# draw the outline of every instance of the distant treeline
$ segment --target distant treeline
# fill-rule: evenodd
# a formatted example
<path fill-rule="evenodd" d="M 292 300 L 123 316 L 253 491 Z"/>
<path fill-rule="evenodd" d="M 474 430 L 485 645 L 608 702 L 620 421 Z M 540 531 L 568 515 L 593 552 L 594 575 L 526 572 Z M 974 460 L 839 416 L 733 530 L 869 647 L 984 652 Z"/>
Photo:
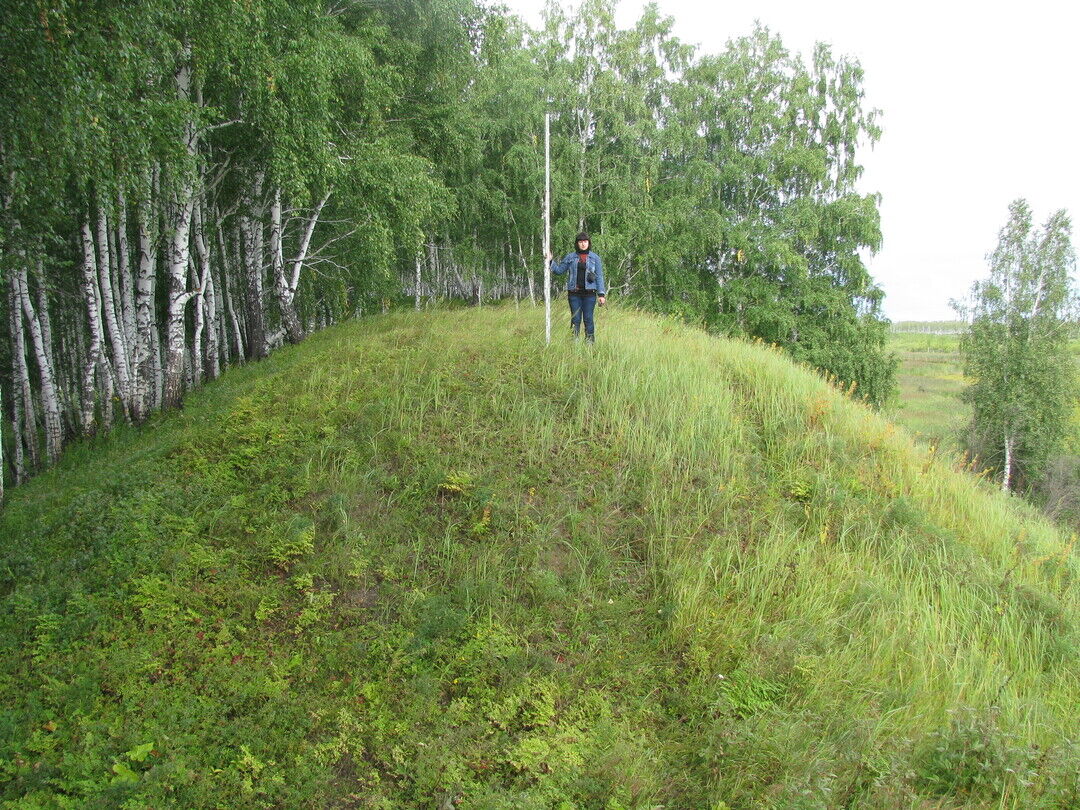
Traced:
<path fill-rule="evenodd" d="M 183 394 L 231 364 L 258 358 L 327 324 L 403 300 L 535 295 L 542 268 L 543 119 L 552 112 L 554 251 L 569 250 L 573 233 L 586 227 L 603 257 L 611 289 L 639 305 L 683 317 L 713 330 L 761 337 L 881 403 L 891 389 L 893 368 L 883 353 L 882 295 L 859 256 L 881 242 L 876 195 L 857 194 L 858 149 L 879 137 L 874 111 L 864 107 L 861 67 L 819 45 L 808 62 L 786 50 L 778 37 L 761 27 L 716 54 L 699 53 L 672 35 L 670 22 L 650 7 L 630 30 L 617 30 L 610 0 L 586 0 L 574 14 L 553 6 L 541 31 L 471 0 L 354 3 L 317 0 L 197 0 L 43 4 L 12 0 L 0 20 L 0 240 L 7 339 L 0 344 L 6 480 L 17 482 L 58 457 L 64 443 L 180 403 Z"/>
<path fill-rule="evenodd" d="M 891 323 L 891 332 L 902 333 L 952 334 L 962 334 L 968 326 L 964 321 L 898 321 Z"/>

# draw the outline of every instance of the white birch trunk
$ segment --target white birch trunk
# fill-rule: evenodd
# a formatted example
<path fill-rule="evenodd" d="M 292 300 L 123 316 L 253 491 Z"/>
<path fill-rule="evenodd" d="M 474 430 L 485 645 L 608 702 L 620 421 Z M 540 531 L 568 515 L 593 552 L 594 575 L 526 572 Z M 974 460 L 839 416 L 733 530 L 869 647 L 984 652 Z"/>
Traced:
<path fill-rule="evenodd" d="M 438 265 L 438 259 L 436 250 L 434 237 L 427 243 L 428 265 L 432 296 L 437 297 L 441 295 L 440 276 Z"/>
<path fill-rule="evenodd" d="M 302 339 L 303 331 L 293 303 L 293 293 L 285 276 L 283 249 L 282 205 L 280 188 L 276 188 L 271 204 L 270 247 L 270 258 L 275 290 L 285 334 L 291 343 L 297 343 Z"/>
<path fill-rule="evenodd" d="M 230 289 L 230 278 L 229 265 L 225 258 L 229 255 L 226 249 L 224 238 L 219 224 L 217 235 L 219 250 L 221 254 L 223 263 L 222 282 L 222 291 L 224 307 L 229 322 L 233 329 L 237 362 L 242 362 L 245 356 L 244 341 L 244 333 L 239 322 Z M 238 260 L 231 264 L 238 269 L 242 266 L 242 262 Z"/>
<path fill-rule="evenodd" d="M 214 338 L 212 344 L 214 348 L 212 356 L 208 358 L 210 368 L 209 372 L 214 379 L 220 376 L 222 368 L 228 366 L 231 362 L 231 357 L 228 332 L 223 297 L 219 292 L 222 288 L 221 280 L 224 269 L 220 261 L 217 265 L 217 271 L 212 261 L 211 266 L 210 285 L 207 295 L 208 307 L 213 307 Z"/>
<path fill-rule="evenodd" d="M 189 354 L 189 366 L 190 370 L 189 389 L 197 387 L 202 384 L 203 372 L 203 338 L 205 321 L 204 316 L 204 291 L 194 257 L 189 255 L 190 283 L 195 291 L 193 312 L 194 320 L 194 329 Z"/>
<path fill-rule="evenodd" d="M 14 485 L 19 486 L 26 478 L 25 451 L 27 443 L 27 435 L 33 433 L 33 425 L 27 421 L 26 399 L 30 395 L 29 386 L 29 376 L 26 369 L 24 340 L 23 336 L 21 311 L 17 305 L 18 297 L 17 269 L 8 280 L 9 320 L 9 330 L 11 350 L 12 388 L 12 444 L 14 452 Z"/>
<path fill-rule="evenodd" d="M 290 343 L 296 343 L 303 339 L 302 325 L 295 306 L 295 299 L 303 266 L 307 259 L 314 231 L 323 210 L 331 194 L 328 190 L 306 221 L 297 254 L 291 263 L 291 276 L 287 281 L 283 275 L 277 279 L 279 303 L 281 307 L 283 322 Z M 278 191 L 278 203 L 280 208 L 280 191 Z M 280 248 L 280 227 L 278 247 Z M 280 210 L 278 219 L 280 223 Z"/>
<path fill-rule="evenodd" d="M 174 205 L 173 233 L 169 241 L 168 273 L 169 287 L 166 332 L 164 385 L 162 396 L 162 407 L 167 408 L 177 407 L 181 404 L 186 342 L 185 317 L 187 304 L 194 294 L 187 286 L 187 275 L 190 248 L 188 242 L 191 213 L 191 201 L 182 197 L 191 190 L 183 184 Z"/>
<path fill-rule="evenodd" d="M 218 357 L 218 330 L 217 305 L 211 268 L 212 264 L 210 255 L 209 244 L 206 238 L 204 208 L 202 200 L 197 200 L 194 211 L 194 228 L 193 235 L 199 266 L 199 293 L 197 306 L 196 341 L 197 347 L 202 334 L 203 324 L 205 324 L 206 343 L 204 356 L 210 367 L 210 379 L 216 378 L 219 372 Z M 203 363 L 201 357 L 197 366 L 202 377 Z"/>
<path fill-rule="evenodd" d="M 262 227 L 255 210 L 262 187 L 262 174 L 258 172 L 246 191 L 239 220 L 239 225 L 243 239 L 243 257 L 246 279 L 245 300 L 248 359 L 257 360 L 266 356 L 267 339 L 263 298 L 263 278 Z"/>
<path fill-rule="evenodd" d="M 158 410 L 162 408 L 163 404 L 164 380 L 164 368 L 162 360 L 162 354 L 161 337 L 159 328 L 156 324 L 151 333 L 151 348 L 150 363 L 152 376 L 151 401 L 150 406 L 152 410 Z"/>
<path fill-rule="evenodd" d="M 101 304 L 104 315 L 105 324 L 113 351 L 112 367 L 117 379 L 117 385 L 125 414 L 128 413 L 130 398 L 130 367 L 127 348 L 120 326 L 122 321 L 117 317 L 116 302 L 114 294 L 112 266 L 113 262 L 109 244 L 109 233 L 108 222 L 103 201 L 99 201 L 97 223 L 98 261 L 98 271 L 100 279 Z"/>
<path fill-rule="evenodd" d="M 84 299 L 87 305 L 89 341 L 82 383 L 82 400 L 81 429 L 85 435 L 91 435 L 96 431 L 95 416 L 96 393 L 95 377 L 101 358 L 103 339 L 95 249 L 88 219 L 84 219 L 81 227 L 82 261 L 83 276 L 82 283 Z"/>
<path fill-rule="evenodd" d="M 54 371 L 45 344 L 44 331 L 29 294 L 27 279 L 24 268 L 21 278 L 14 276 L 20 285 L 19 294 L 22 310 L 29 328 L 37 365 L 39 369 L 41 397 L 45 428 L 46 450 L 50 465 L 56 463 L 60 456 L 63 435 L 59 401 L 56 389 Z"/>
<path fill-rule="evenodd" d="M 173 196 L 170 213 L 171 232 L 168 245 L 168 277 L 169 281 L 165 369 L 162 405 L 167 408 L 178 407 L 181 402 L 186 344 L 185 321 L 186 305 L 193 295 L 187 288 L 186 279 L 190 254 L 190 234 L 195 192 L 195 161 L 198 137 L 194 121 L 189 118 L 184 125 L 184 144 L 189 164 L 174 181 Z M 185 60 L 175 76 L 177 96 L 182 100 L 190 100 L 192 93 L 191 79 L 190 48 L 185 48 Z"/>
<path fill-rule="evenodd" d="M 151 214 L 151 204 L 149 196 L 152 183 L 147 183 L 146 196 L 136 207 L 136 226 L 138 234 L 139 265 L 135 285 L 135 339 L 133 345 L 133 415 L 136 421 L 141 421 L 147 417 L 154 404 L 153 387 L 155 374 L 152 356 L 156 330 L 154 300 L 154 288 L 156 259 L 155 240 L 150 230 Z"/>
<path fill-rule="evenodd" d="M 47 292 L 44 281 L 45 277 L 43 260 L 38 258 L 36 268 L 36 290 L 37 314 L 41 327 L 46 359 L 56 379 L 56 368 L 53 346 L 53 337 Z"/>
<path fill-rule="evenodd" d="M 128 235 L 128 217 L 126 196 L 122 190 L 117 195 L 116 247 L 120 292 L 119 300 L 121 308 L 124 340 L 128 351 L 129 364 L 133 366 L 133 350 L 136 340 L 134 292 L 135 289 L 132 276 L 130 250 Z M 129 372 L 133 381 L 134 375 L 133 367 Z M 134 396 L 134 385 L 132 381 L 132 396 Z"/>

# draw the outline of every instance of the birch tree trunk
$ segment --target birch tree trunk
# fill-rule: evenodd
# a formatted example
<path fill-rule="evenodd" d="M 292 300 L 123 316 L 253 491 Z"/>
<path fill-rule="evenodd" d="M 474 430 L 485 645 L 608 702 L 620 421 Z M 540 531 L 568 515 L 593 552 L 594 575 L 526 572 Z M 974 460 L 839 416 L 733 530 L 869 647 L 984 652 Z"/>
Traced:
<path fill-rule="evenodd" d="M 232 326 L 238 363 L 246 356 L 243 341 L 244 333 L 239 322 L 230 289 L 230 278 L 229 267 L 225 260 L 228 255 L 223 235 L 219 224 L 217 235 L 219 250 L 222 256 L 223 265 L 222 280 L 222 289 L 225 309 L 229 322 Z M 233 266 L 237 268 L 242 267 L 242 262 L 237 255 L 237 261 L 233 262 Z"/>
<path fill-rule="evenodd" d="M 32 439 L 33 425 L 26 419 L 27 411 L 26 402 L 31 393 L 29 389 L 29 378 L 25 360 L 25 350 L 21 310 L 16 303 L 19 298 L 17 278 L 20 270 L 16 269 L 8 278 L 9 324 L 9 333 L 11 341 L 12 395 L 12 442 L 14 453 L 14 482 L 17 487 L 26 479 L 25 452 L 28 436 Z"/>
<path fill-rule="evenodd" d="M 133 372 L 134 379 L 133 414 L 136 421 L 141 421 L 147 417 L 153 405 L 152 385 L 156 376 L 152 359 L 154 339 L 153 335 L 156 331 L 154 304 L 155 269 L 156 261 L 155 240 L 150 230 L 151 214 L 150 192 L 153 184 L 148 182 L 145 190 L 146 196 L 136 205 L 136 226 L 138 235 L 139 264 L 136 282 L 135 299 L 135 326 L 136 334 L 134 343 Z"/>
<path fill-rule="evenodd" d="M 136 339 L 134 293 L 135 289 L 132 276 L 128 232 L 128 217 L 126 196 L 121 189 L 117 195 L 117 213 L 116 234 L 117 258 L 120 292 L 120 307 L 122 314 L 122 320 L 124 340 L 128 352 L 129 366 L 129 374 L 132 379 L 131 394 L 134 398 L 134 388 L 133 349 Z"/>
<path fill-rule="evenodd" d="M 192 205 L 190 197 L 190 189 L 185 180 L 182 184 L 173 206 L 172 233 L 168 248 L 168 278 L 169 284 L 166 335 L 164 380 L 161 404 L 163 408 L 177 407 L 181 404 L 186 342 L 185 320 L 186 306 L 194 293 L 187 289 L 187 273 L 189 261 L 189 235 Z"/>
<path fill-rule="evenodd" d="M 86 435 L 91 435 L 96 431 L 95 410 L 96 391 L 95 377 L 101 358 L 103 339 L 100 299 L 98 291 L 98 277 L 93 239 L 88 219 L 84 219 L 81 228 L 83 283 L 83 293 L 87 308 L 89 341 L 82 383 L 82 397 L 81 430 Z"/>
<path fill-rule="evenodd" d="M 17 271 L 13 278 L 18 283 L 20 288 L 18 292 L 22 310 L 28 324 L 37 364 L 39 371 L 41 396 L 45 427 L 46 451 L 50 465 L 56 463 L 61 453 L 63 435 L 59 401 L 56 389 L 54 372 L 49 354 L 46 349 L 44 331 L 30 297 L 25 268 L 20 279 Z"/>
<path fill-rule="evenodd" d="M 284 266 L 281 188 L 275 188 L 270 210 L 270 262 L 283 326 L 290 343 L 297 343 L 302 337 L 302 328 L 299 322 L 285 277 Z"/>
<path fill-rule="evenodd" d="M 47 292 L 45 282 L 45 276 L 43 259 L 37 259 L 35 279 L 36 287 L 37 313 L 41 327 L 46 359 L 54 374 L 54 379 L 57 379 L 53 342 L 53 337 Z"/>
<path fill-rule="evenodd" d="M 263 285 L 261 225 L 256 217 L 252 216 L 258 199 L 261 194 L 262 174 L 257 173 L 246 193 L 239 221 L 243 241 L 244 253 L 243 257 L 246 277 L 245 304 L 247 328 L 247 359 L 258 360 L 266 356 L 266 333 L 263 300 Z"/>
<path fill-rule="evenodd" d="M 189 164 L 186 169 L 182 168 L 174 182 L 170 221 L 171 231 L 168 248 L 168 277 L 169 281 L 165 369 L 162 404 L 166 408 L 178 407 L 181 403 L 186 343 L 185 322 L 186 305 L 193 295 L 187 288 L 186 280 L 190 254 L 190 233 L 195 191 L 195 162 L 198 137 L 194 122 L 189 116 L 184 125 L 184 142 Z M 190 48 L 185 48 L 185 60 L 175 76 L 177 95 L 181 100 L 190 100 L 192 93 L 192 71 L 190 63 Z"/>
<path fill-rule="evenodd" d="M 198 258 L 199 272 L 196 332 L 195 346 L 199 346 L 203 324 L 205 324 L 206 343 L 204 356 L 210 367 L 210 378 L 214 380 L 219 375 L 218 352 L 218 311 L 215 293 L 209 244 L 206 238 L 204 205 L 201 199 L 196 201 L 194 212 L 194 229 L 193 236 Z M 204 364 L 200 358 L 198 368 L 201 376 Z"/>
<path fill-rule="evenodd" d="M 109 244 L 109 230 L 107 216 L 103 202 L 99 199 L 97 223 L 98 269 L 100 280 L 101 305 L 113 352 L 112 368 L 117 378 L 117 385 L 125 415 L 129 414 L 130 392 L 130 366 L 126 344 L 120 327 L 121 321 L 117 315 L 117 302 L 114 293 L 112 267 L 113 262 Z"/>
<path fill-rule="evenodd" d="M 284 261 L 281 252 L 282 242 L 280 188 L 275 193 L 276 214 L 272 209 L 271 248 L 279 304 L 287 337 L 291 343 L 298 343 L 303 337 L 303 328 L 295 306 L 295 298 L 303 266 L 307 258 L 314 230 L 331 193 L 328 191 L 319 202 L 306 222 L 296 257 L 291 263 L 291 277 L 286 279 L 284 273 Z"/>
<path fill-rule="evenodd" d="M 190 282 L 195 291 L 193 312 L 194 320 L 194 330 L 189 355 L 189 362 L 190 372 L 189 387 L 194 388 L 202 384 L 203 374 L 203 348 L 202 344 L 205 324 L 203 307 L 204 303 L 203 288 L 194 257 L 189 256 Z"/>
<path fill-rule="evenodd" d="M 151 333 L 151 351 L 150 360 L 152 376 L 151 400 L 150 407 L 153 410 L 161 409 L 163 402 L 164 380 L 164 369 L 162 361 L 162 348 L 159 328 L 156 324 Z"/>

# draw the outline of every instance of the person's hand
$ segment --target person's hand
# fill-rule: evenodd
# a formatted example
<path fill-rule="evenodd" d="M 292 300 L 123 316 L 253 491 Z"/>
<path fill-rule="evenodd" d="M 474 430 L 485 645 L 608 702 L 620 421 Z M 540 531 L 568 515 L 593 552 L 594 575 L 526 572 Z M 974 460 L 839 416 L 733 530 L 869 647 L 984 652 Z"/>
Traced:
<path fill-rule="evenodd" d="M 605 305 L 606 300 L 606 296 L 602 295 L 600 295 L 597 299 L 597 303 L 601 306 Z"/>
<path fill-rule="evenodd" d="M 546 261 L 550 263 L 553 259 L 553 254 L 549 251 L 546 255 Z"/>

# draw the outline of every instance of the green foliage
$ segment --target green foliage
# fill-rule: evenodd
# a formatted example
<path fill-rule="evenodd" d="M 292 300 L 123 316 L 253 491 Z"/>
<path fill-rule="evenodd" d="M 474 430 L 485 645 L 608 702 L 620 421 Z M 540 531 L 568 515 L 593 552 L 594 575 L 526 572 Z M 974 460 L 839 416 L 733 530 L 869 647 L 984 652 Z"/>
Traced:
<path fill-rule="evenodd" d="M 948 728 L 930 734 L 918 763 L 918 778 L 932 794 L 943 796 L 961 796 L 977 801 L 992 801 L 1010 793 L 1019 794 L 1029 787 L 1033 778 L 1031 768 L 1038 756 L 1037 750 L 1025 746 L 1012 735 L 1002 732 L 992 716 L 984 716 L 966 706 L 953 711 Z"/>
<path fill-rule="evenodd" d="M 1069 274 L 1076 261 L 1071 243 L 1071 224 L 1064 210 L 1052 215 L 1042 230 L 1033 230 L 1031 210 L 1025 201 L 1019 198 L 1010 205 L 1009 221 L 1001 230 L 997 247 L 990 257 L 990 277 L 973 285 L 969 300 L 954 305 L 971 320 L 961 344 L 965 373 L 973 382 L 964 395 L 973 406 L 972 447 L 986 462 L 1002 470 L 1004 488 L 1025 488 L 1038 480 L 1051 453 L 1060 447 L 1067 433 L 1077 386 L 1077 374 L 1068 343 L 1074 328 L 1074 297 Z"/>

